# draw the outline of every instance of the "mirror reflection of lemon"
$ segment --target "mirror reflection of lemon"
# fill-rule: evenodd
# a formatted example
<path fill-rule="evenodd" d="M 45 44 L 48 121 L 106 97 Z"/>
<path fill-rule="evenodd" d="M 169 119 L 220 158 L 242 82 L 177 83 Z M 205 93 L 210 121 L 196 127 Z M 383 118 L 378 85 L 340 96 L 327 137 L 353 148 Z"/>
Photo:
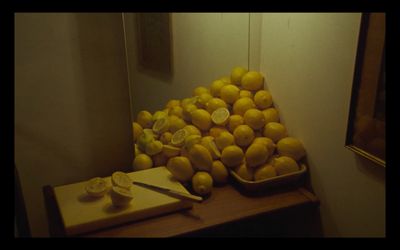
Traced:
<path fill-rule="evenodd" d="M 188 131 L 190 135 L 197 135 L 201 136 L 201 132 L 198 128 L 193 125 L 186 125 L 183 129 L 187 130 Z"/>
<path fill-rule="evenodd" d="M 251 91 L 247 90 L 240 90 L 239 94 L 239 98 L 246 97 L 253 99 L 254 97 L 253 93 Z"/>
<path fill-rule="evenodd" d="M 158 140 L 154 140 L 146 144 L 146 146 L 145 151 L 147 155 L 152 156 L 157 154 L 161 152 L 163 147 L 163 144 Z"/>
<path fill-rule="evenodd" d="M 212 173 L 210 173 L 213 179 L 214 182 L 218 184 L 223 184 L 227 183 L 229 174 L 227 169 L 221 161 L 217 160 L 218 161 L 213 161 L 211 172 Z"/>
<path fill-rule="evenodd" d="M 134 158 L 133 165 L 133 170 L 136 171 L 152 168 L 153 166 L 153 162 L 151 158 L 151 157 L 146 154 L 140 154 Z"/>
<path fill-rule="evenodd" d="M 267 160 L 269 156 L 268 148 L 262 144 L 258 143 L 252 143 L 247 149 L 245 153 L 245 159 L 248 167 L 256 167 L 261 165 L 264 164 Z"/>
<path fill-rule="evenodd" d="M 165 107 L 165 108 L 169 110 L 170 109 L 177 106 L 180 106 L 181 102 L 180 100 L 176 99 L 172 99 L 168 101 Z"/>
<path fill-rule="evenodd" d="M 246 68 L 238 66 L 238 67 L 233 68 L 231 72 L 231 83 L 236 85 L 240 85 L 241 83 L 242 77 L 249 71 Z"/>
<path fill-rule="evenodd" d="M 213 185 L 213 180 L 211 176 L 208 172 L 200 171 L 199 170 L 192 178 L 192 186 L 195 192 L 200 195 L 203 196 L 208 194 L 211 193 Z"/>
<path fill-rule="evenodd" d="M 220 158 L 221 156 L 221 154 L 215 143 L 214 137 L 210 136 L 205 136 L 201 138 L 201 140 L 200 144 L 207 148 L 210 153 L 212 158 L 215 160 Z"/>
<path fill-rule="evenodd" d="M 283 124 L 275 122 L 270 122 L 264 126 L 263 135 L 271 139 L 276 143 L 283 138 L 287 137 L 287 132 L 286 128 Z"/>
<path fill-rule="evenodd" d="M 239 147 L 235 145 L 231 145 L 224 148 L 221 155 L 221 160 L 224 164 L 226 166 L 230 168 L 235 167 L 241 164 L 244 158 L 244 154 L 242 149 Z"/>
<path fill-rule="evenodd" d="M 238 115 L 231 115 L 228 120 L 227 128 L 232 134 L 233 132 L 237 126 L 242 125 L 244 124 L 244 120 L 242 116 Z"/>
<path fill-rule="evenodd" d="M 209 92 L 208 88 L 201 86 L 197 87 L 193 90 L 193 96 L 199 96 L 204 93 L 209 93 Z"/>
<path fill-rule="evenodd" d="M 169 112 L 168 114 L 169 116 L 174 115 L 180 118 L 183 118 L 183 108 L 180 106 L 176 106 L 172 107 L 170 110 L 169 108 Z"/>
<path fill-rule="evenodd" d="M 200 144 L 195 144 L 189 149 L 188 150 L 189 158 L 195 169 L 201 171 L 205 171 L 209 172 L 211 171 L 212 163 L 212 158 L 210 152 L 205 147 Z"/>
<path fill-rule="evenodd" d="M 269 164 L 265 164 L 255 170 L 254 175 L 254 180 L 257 181 L 265 180 L 273 177 L 277 176 L 277 174 L 275 168 L 271 165 Z"/>
<path fill-rule="evenodd" d="M 117 207 L 126 206 L 130 203 L 133 198 L 131 191 L 123 188 L 117 187 L 119 186 L 113 186 L 111 190 L 110 195 L 111 201 L 112 199 L 112 204 Z"/>
<path fill-rule="evenodd" d="M 186 137 L 190 135 L 188 131 L 184 129 L 180 129 L 174 133 L 171 139 L 171 145 L 178 147 L 184 146 L 183 145 Z"/>
<path fill-rule="evenodd" d="M 265 121 L 266 124 L 270 122 L 279 122 L 279 114 L 277 110 L 278 109 L 273 108 L 269 108 L 262 111 L 263 115 L 264 115 Z"/>
<path fill-rule="evenodd" d="M 263 114 L 260 110 L 256 109 L 248 109 L 245 113 L 243 117 L 244 121 L 245 124 L 249 125 L 252 129 L 257 130 L 263 128 L 265 124 L 265 118 Z"/>
<path fill-rule="evenodd" d="M 237 126 L 233 133 L 235 139 L 235 143 L 240 146 L 245 147 L 246 147 L 251 144 L 255 137 L 255 135 L 253 130 L 250 126 L 246 125 L 241 125 Z"/>
<path fill-rule="evenodd" d="M 172 133 L 174 133 L 180 129 L 187 125 L 185 121 L 177 116 L 173 115 L 169 116 L 169 131 Z"/>
<path fill-rule="evenodd" d="M 301 141 L 293 137 L 286 137 L 278 141 L 277 146 L 278 153 L 282 156 L 288 156 L 292 158 L 296 161 L 298 161 L 306 155 L 306 152 L 304 147 Z"/>
<path fill-rule="evenodd" d="M 239 176 L 243 179 L 249 181 L 253 181 L 254 179 L 254 169 L 252 168 L 250 168 L 244 163 L 235 168 L 235 170 L 234 170 L 237 174 Z"/>
<path fill-rule="evenodd" d="M 133 122 L 132 124 L 133 134 L 133 138 L 134 142 L 136 142 L 140 135 L 141 133 L 142 135 L 143 130 L 142 126 L 138 123 L 137 122 Z"/>
<path fill-rule="evenodd" d="M 88 194 L 89 195 L 93 197 L 101 197 L 105 195 L 107 191 L 108 188 L 107 187 L 106 181 L 102 178 L 98 177 L 96 177 L 91 179 L 86 183 L 85 188 L 85 189 Z"/>
<path fill-rule="evenodd" d="M 192 116 L 191 118 L 191 113 L 199 108 L 194 104 L 190 104 L 192 103 L 188 104 L 183 108 L 182 114 L 182 118 L 187 122 L 191 122 Z"/>
<path fill-rule="evenodd" d="M 202 108 L 206 108 L 206 103 L 207 105 L 208 101 L 212 99 L 214 97 L 209 93 L 203 93 L 198 97 L 197 104 L 196 102 L 197 107 Z"/>
<path fill-rule="evenodd" d="M 280 175 L 288 174 L 299 170 L 299 167 L 296 161 L 290 157 L 286 156 L 282 156 L 280 157 L 276 157 L 273 162 L 272 164 L 276 170 L 277 174 Z"/>
<path fill-rule="evenodd" d="M 211 119 L 214 123 L 214 124 L 223 126 L 226 125 L 230 116 L 230 113 L 228 109 L 226 108 L 217 108 L 211 115 Z"/>
<path fill-rule="evenodd" d="M 258 72 L 254 71 L 250 71 L 243 75 L 243 76 L 241 79 L 241 86 L 246 90 L 255 91 L 259 90 L 263 88 L 264 79 L 262 75 Z"/>
<path fill-rule="evenodd" d="M 227 131 L 222 131 L 219 136 L 215 138 L 215 142 L 219 150 L 223 150 L 226 147 L 234 144 L 235 140 L 234 136 L 229 132 Z"/>
<path fill-rule="evenodd" d="M 171 173 L 178 181 L 185 182 L 190 181 L 193 175 L 194 175 L 194 171 L 192 167 L 191 163 L 188 158 L 181 156 L 177 156 L 169 159 L 167 163 L 167 168 Z"/>
<path fill-rule="evenodd" d="M 179 155 L 181 151 L 181 148 L 170 145 L 163 145 L 163 147 L 162 151 L 165 156 L 169 158 L 174 157 Z"/>
<path fill-rule="evenodd" d="M 254 96 L 254 101 L 258 109 L 266 109 L 272 106 L 272 97 L 270 93 L 268 91 L 264 90 L 258 90 Z"/>
<path fill-rule="evenodd" d="M 169 125 L 169 120 L 168 116 L 164 116 L 166 117 L 162 117 L 156 120 L 153 125 L 153 131 L 158 134 L 161 134 L 168 131 L 170 124 Z"/>
<path fill-rule="evenodd" d="M 257 107 L 256 106 L 254 102 L 251 98 L 247 97 L 242 97 L 244 98 L 239 98 L 233 105 L 233 114 L 235 114 L 243 116 L 245 112 L 249 109 L 253 109 Z"/>
<path fill-rule="evenodd" d="M 125 173 L 121 171 L 115 171 L 111 176 L 111 181 L 113 186 L 121 187 L 122 188 L 130 190 L 128 189 L 130 189 L 132 185 L 132 181 L 129 176 Z"/>
<path fill-rule="evenodd" d="M 222 99 L 218 98 L 213 98 L 211 99 L 210 99 L 206 106 L 206 110 L 211 114 L 217 109 L 223 107 L 223 108 L 227 108 L 228 107 L 226 103 Z"/>
<path fill-rule="evenodd" d="M 213 97 L 220 97 L 220 91 L 223 86 L 227 85 L 227 83 L 222 80 L 218 79 L 220 80 L 216 80 L 211 83 L 210 88 L 210 92 Z"/>
<path fill-rule="evenodd" d="M 253 142 L 253 144 L 259 143 L 262 144 L 267 147 L 270 157 L 274 152 L 276 148 L 276 144 L 270 138 L 266 137 L 256 137 Z"/>
<path fill-rule="evenodd" d="M 151 128 L 153 124 L 153 117 L 151 113 L 145 110 L 141 110 L 137 115 L 137 117 L 136 122 L 140 124 L 142 127 L 143 128 Z"/>
<path fill-rule="evenodd" d="M 168 131 L 166 132 L 165 132 L 160 136 L 160 140 L 164 145 L 165 143 L 165 145 L 170 143 L 172 137 L 172 133 Z"/>
<path fill-rule="evenodd" d="M 223 86 L 220 91 L 220 98 L 226 102 L 224 103 L 231 104 L 232 104 L 239 98 L 239 94 L 240 90 L 237 86 L 232 84 L 228 84 L 228 85 Z"/>
<path fill-rule="evenodd" d="M 192 119 L 192 124 L 196 126 L 198 128 L 203 131 L 209 130 L 210 129 L 212 125 L 211 116 L 206 110 L 202 109 L 197 109 L 191 113 Z"/>

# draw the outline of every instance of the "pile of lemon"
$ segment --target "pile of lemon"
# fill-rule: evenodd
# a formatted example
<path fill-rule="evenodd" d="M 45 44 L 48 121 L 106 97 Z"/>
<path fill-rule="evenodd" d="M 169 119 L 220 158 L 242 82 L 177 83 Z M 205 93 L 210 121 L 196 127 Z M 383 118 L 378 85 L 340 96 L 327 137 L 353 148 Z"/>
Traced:
<path fill-rule="evenodd" d="M 298 139 L 288 136 L 286 128 L 280 121 L 278 110 L 274 107 L 271 94 L 264 87 L 264 78 L 260 72 L 250 71 L 242 67 L 235 67 L 229 76 L 213 81 L 209 87 L 199 86 L 193 90 L 192 96 L 181 100 L 175 99 L 169 100 L 164 109 L 151 113 L 145 110 L 139 112 L 133 125 L 133 137 L 135 144 L 135 156 L 132 168 L 136 171 L 161 166 L 166 166 L 175 178 L 183 183 L 191 184 L 194 191 L 200 195 L 208 195 L 212 190 L 213 185 L 227 183 L 230 168 L 242 178 L 249 181 L 256 181 L 290 173 L 299 170 L 299 162 L 306 154 L 303 144 Z"/>

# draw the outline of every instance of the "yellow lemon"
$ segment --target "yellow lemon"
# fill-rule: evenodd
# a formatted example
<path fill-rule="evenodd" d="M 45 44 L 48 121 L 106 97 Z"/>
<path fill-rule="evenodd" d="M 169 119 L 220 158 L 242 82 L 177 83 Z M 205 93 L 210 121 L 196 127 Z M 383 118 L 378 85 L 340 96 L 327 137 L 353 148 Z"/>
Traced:
<path fill-rule="evenodd" d="M 113 206 L 120 207 L 129 205 L 129 204 L 133 198 L 133 196 L 130 190 L 116 186 L 115 186 L 111 188 L 110 196 Z"/>
<path fill-rule="evenodd" d="M 245 90 L 256 91 L 263 88 L 264 79 L 262 75 L 258 72 L 254 71 L 250 71 L 243 75 L 243 76 L 241 79 L 241 85 Z"/>
<path fill-rule="evenodd" d="M 216 109 L 221 108 L 225 108 L 229 107 L 227 105 L 222 99 L 218 98 L 214 98 L 210 99 L 206 106 L 206 109 L 211 115 Z"/>
<path fill-rule="evenodd" d="M 221 160 L 224 164 L 226 166 L 230 168 L 235 167 L 241 164 L 244 158 L 244 154 L 242 149 L 239 147 L 235 145 L 231 145 L 224 148 L 221 155 Z"/>
<path fill-rule="evenodd" d="M 222 162 L 217 160 L 218 161 L 213 161 L 211 172 L 211 175 L 213 179 L 214 182 L 218 184 L 224 184 L 228 182 L 228 178 L 229 174 L 227 169 Z"/>
<path fill-rule="evenodd" d="M 225 127 L 221 126 L 215 126 L 211 128 L 210 127 L 209 134 L 209 135 L 215 138 L 219 136 L 222 132 L 227 131 L 227 129 Z"/>
<path fill-rule="evenodd" d="M 292 137 L 286 137 L 278 141 L 277 146 L 278 153 L 283 156 L 288 156 L 292 158 L 297 161 L 298 161 L 306 155 L 306 152 L 304 147 L 300 140 L 297 139 Z"/>
<path fill-rule="evenodd" d="M 139 148 L 137 144 L 134 144 L 134 155 L 135 157 L 140 154 L 143 153 Z"/>
<path fill-rule="evenodd" d="M 153 131 L 158 134 L 161 134 L 168 131 L 170 124 L 169 125 L 169 120 L 168 116 L 160 118 L 154 122 L 153 127 Z"/>
<path fill-rule="evenodd" d="M 244 124 L 244 120 L 242 116 L 238 115 L 231 115 L 228 120 L 228 122 L 227 126 L 229 131 L 233 133 L 233 132 L 237 126 L 242 125 Z"/>
<path fill-rule="evenodd" d="M 270 138 L 266 137 L 258 137 L 254 139 L 253 144 L 259 143 L 262 144 L 267 147 L 270 156 L 271 155 L 274 153 L 274 152 L 276 148 L 276 144 Z"/>
<path fill-rule="evenodd" d="M 185 105 L 192 104 L 196 104 L 197 100 L 198 100 L 198 96 L 194 96 L 196 97 L 190 97 L 182 99 L 181 103 L 181 107 L 184 108 L 187 106 Z"/>
<path fill-rule="evenodd" d="M 262 144 L 258 143 L 252 143 L 247 149 L 245 153 L 245 159 L 248 167 L 256 167 L 265 163 L 270 155 L 268 151 L 268 148 Z"/>
<path fill-rule="evenodd" d="M 212 163 L 212 158 L 210 152 L 203 146 L 199 144 L 195 144 L 188 150 L 189 158 L 190 160 L 196 170 L 209 172 L 211 171 Z"/>
<path fill-rule="evenodd" d="M 181 151 L 181 148 L 169 145 L 163 145 L 163 147 L 162 151 L 165 156 L 169 158 L 174 157 L 179 155 Z"/>
<path fill-rule="evenodd" d="M 235 139 L 235 143 L 240 146 L 245 147 L 251 144 L 255 137 L 254 132 L 251 127 L 250 127 L 247 125 L 240 125 L 236 127 L 233 134 Z"/>
<path fill-rule="evenodd" d="M 154 122 L 161 118 L 169 116 L 168 115 L 168 113 L 163 111 L 157 111 L 153 114 L 152 119 L 153 123 Z"/>
<path fill-rule="evenodd" d="M 136 142 L 140 135 L 141 133 L 142 135 L 143 130 L 142 126 L 138 123 L 134 122 L 132 124 L 133 134 L 133 138 L 134 142 Z"/>
<path fill-rule="evenodd" d="M 183 118 L 183 108 L 180 106 L 175 106 L 171 108 L 170 107 L 168 115 L 174 115 L 180 118 Z"/>
<path fill-rule="evenodd" d="M 198 194 L 202 196 L 206 195 L 210 193 L 211 193 L 213 185 L 213 180 L 210 174 L 206 172 L 202 171 L 198 171 L 192 178 L 192 186 L 194 191 Z"/>
<path fill-rule="evenodd" d="M 264 165 L 256 169 L 254 173 L 254 179 L 255 181 L 259 181 L 271 178 L 277 176 L 276 170 L 275 169 L 272 165 L 268 164 L 264 164 Z"/>
<path fill-rule="evenodd" d="M 219 159 L 221 156 L 221 154 L 215 143 L 214 137 L 210 136 L 205 136 L 201 138 L 201 140 L 200 144 L 204 146 L 209 151 L 211 155 L 214 160 Z"/>
<path fill-rule="evenodd" d="M 241 84 L 242 77 L 249 71 L 246 68 L 242 67 L 239 66 L 232 69 L 231 74 L 231 80 L 232 84 L 239 85 Z"/>
<path fill-rule="evenodd" d="M 210 129 L 212 124 L 211 117 L 210 113 L 203 109 L 197 109 L 191 113 L 192 119 L 192 124 L 196 126 L 198 128 L 203 131 L 205 131 Z"/>
<path fill-rule="evenodd" d="M 89 195 L 93 197 L 101 197 L 105 195 L 108 189 L 107 186 L 106 182 L 103 178 L 97 177 L 91 179 L 86 183 L 85 188 L 85 189 L 88 194 Z"/>
<path fill-rule="evenodd" d="M 206 103 L 207 105 L 208 101 L 212 99 L 214 97 L 209 93 L 203 93 L 198 97 L 198 101 L 196 102 L 196 106 L 199 108 L 204 108 L 202 109 L 206 108 Z"/>
<path fill-rule="evenodd" d="M 172 138 L 173 133 L 172 135 L 172 133 L 167 131 L 168 132 L 164 132 L 160 137 L 160 141 L 164 144 L 169 144 Z"/>
<path fill-rule="evenodd" d="M 180 147 L 184 144 L 185 138 L 190 135 L 188 131 L 184 129 L 180 129 L 174 133 L 171 139 L 171 143 L 173 146 Z"/>
<path fill-rule="evenodd" d="M 153 166 L 153 162 L 151 158 L 151 157 L 146 154 L 140 154 L 134 158 L 133 165 L 133 170 L 136 171 L 152 168 Z"/>
<path fill-rule="evenodd" d="M 204 93 L 209 93 L 209 91 L 206 87 L 200 86 L 198 87 L 196 87 L 193 91 L 193 96 L 199 96 Z"/>
<path fill-rule="evenodd" d="M 244 98 L 239 98 L 233 105 L 233 113 L 239 115 L 243 116 L 245 112 L 249 109 L 253 109 L 257 107 L 256 106 L 254 102 L 251 98 L 247 97 L 242 97 Z"/>
<path fill-rule="evenodd" d="M 268 91 L 264 90 L 258 90 L 254 96 L 254 101 L 258 109 L 266 109 L 272 106 L 272 97 L 270 93 Z"/>
<path fill-rule="evenodd" d="M 230 145 L 233 145 L 235 141 L 233 135 L 227 131 L 222 131 L 219 136 L 215 138 L 215 142 L 219 150 L 223 150 L 226 147 Z"/>
<path fill-rule="evenodd" d="M 146 145 L 155 139 L 155 136 L 153 130 L 149 129 L 143 129 L 143 131 L 140 135 L 137 140 L 137 144 L 140 150 L 144 152 L 146 148 Z"/>
<path fill-rule="evenodd" d="M 227 123 L 230 116 L 230 113 L 228 109 L 226 108 L 217 108 L 211 115 L 211 119 L 214 123 L 214 124 L 223 126 Z"/>
<path fill-rule="evenodd" d="M 222 100 L 223 100 L 228 104 L 233 104 L 239 97 L 239 95 L 240 89 L 236 86 L 232 84 L 228 84 L 228 85 L 223 86 L 220 91 L 220 96 Z"/>
<path fill-rule="evenodd" d="M 157 154 L 161 152 L 163 147 L 163 144 L 158 140 L 154 140 L 150 142 L 146 145 L 145 151 L 147 155 L 152 156 Z"/>
<path fill-rule="evenodd" d="M 222 87 L 228 84 L 222 80 L 216 80 L 212 82 L 210 86 L 210 92 L 213 97 L 220 97 L 220 92 Z"/>
<path fill-rule="evenodd" d="M 190 135 L 185 138 L 184 146 L 188 151 L 193 145 L 198 144 L 201 142 L 201 138 L 203 138 L 199 135 Z"/>
<path fill-rule="evenodd" d="M 141 125 L 143 129 L 144 128 L 151 128 L 153 124 L 152 115 L 150 112 L 143 110 L 137 114 L 137 120 L 136 118 L 137 123 Z"/>
<path fill-rule="evenodd" d="M 122 188 L 130 190 L 128 189 L 130 189 L 132 185 L 132 181 L 129 176 L 125 173 L 121 171 L 115 171 L 111 176 L 111 182 L 113 186 L 121 187 Z"/>
<path fill-rule="evenodd" d="M 277 110 L 278 109 L 273 108 L 269 108 L 262 111 L 263 115 L 264 115 L 265 121 L 266 124 L 270 122 L 279 122 L 279 114 Z"/>
<path fill-rule="evenodd" d="M 245 163 L 242 163 L 242 164 L 235 168 L 235 170 L 234 170 L 237 174 L 239 176 L 243 179 L 247 181 L 253 181 L 254 179 L 254 170 L 253 168 L 249 168 Z"/>
<path fill-rule="evenodd" d="M 168 157 L 162 153 L 161 153 L 154 155 L 151 157 L 153 162 L 153 165 L 154 167 L 165 166 L 168 160 Z"/>
<path fill-rule="evenodd" d="M 245 124 L 249 125 L 252 129 L 257 130 L 263 128 L 265 124 L 265 118 L 263 114 L 260 110 L 256 109 L 248 109 L 245 113 L 243 117 L 244 121 Z"/>
<path fill-rule="evenodd" d="M 293 159 L 287 156 L 282 156 L 280 157 L 276 157 L 273 162 L 273 167 L 275 168 L 278 175 L 283 175 L 298 171 L 299 169 L 299 167 L 296 161 Z"/>
<path fill-rule="evenodd" d="M 275 144 L 277 142 L 283 138 L 287 137 L 287 131 L 285 126 L 280 123 L 274 122 L 269 122 L 269 123 L 265 125 L 263 133 L 264 136 L 269 138 L 273 140 Z"/>
<path fill-rule="evenodd" d="M 239 98 L 246 97 L 253 99 L 254 97 L 252 92 L 248 90 L 240 90 L 239 94 Z"/>
<path fill-rule="evenodd" d="M 198 109 L 198 107 L 194 104 L 187 104 L 183 109 L 182 114 L 182 118 L 187 122 L 191 122 L 192 116 L 191 118 L 191 113 L 194 111 Z"/>
<path fill-rule="evenodd" d="M 220 80 L 226 84 L 231 84 L 231 77 L 229 76 L 224 76 L 219 79 Z"/>
<path fill-rule="evenodd" d="M 173 100 L 169 100 L 166 105 L 166 107 L 165 105 L 166 109 L 170 109 L 177 106 L 180 106 L 181 103 L 180 100 L 176 99 L 171 99 Z"/>
<path fill-rule="evenodd" d="M 180 129 L 181 129 L 187 125 L 185 121 L 177 116 L 173 115 L 172 115 L 168 117 L 169 121 L 169 131 L 172 133 L 174 133 Z"/>
<path fill-rule="evenodd" d="M 187 130 L 188 131 L 190 135 L 197 135 L 201 136 L 201 132 L 198 128 L 193 125 L 186 125 L 183 129 Z"/>
<path fill-rule="evenodd" d="M 169 159 L 166 167 L 177 180 L 183 182 L 189 182 L 194 174 L 194 171 L 190 162 L 188 158 L 181 156 L 177 156 Z"/>

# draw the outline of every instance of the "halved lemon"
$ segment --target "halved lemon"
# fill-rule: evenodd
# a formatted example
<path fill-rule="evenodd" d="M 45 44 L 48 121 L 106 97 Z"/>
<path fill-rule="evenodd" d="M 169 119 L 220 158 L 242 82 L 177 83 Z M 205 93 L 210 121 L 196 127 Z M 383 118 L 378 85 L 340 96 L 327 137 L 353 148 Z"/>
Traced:
<path fill-rule="evenodd" d="M 178 147 L 173 146 L 169 145 L 164 145 L 162 151 L 165 156 L 170 157 L 178 156 L 180 153 L 181 149 Z"/>
<path fill-rule="evenodd" d="M 165 132 L 169 129 L 169 118 L 167 117 L 162 117 L 155 121 L 155 122 L 152 129 L 153 129 L 154 132 L 158 134 L 161 134 Z"/>
<path fill-rule="evenodd" d="M 226 108 L 218 108 L 212 113 L 211 118 L 211 119 L 215 124 L 224 126 L 225 125 L 227 124 L 230 114 L 229 110 Z"/>
<path fill-rule="evenodd" d="M 89 195 L 95 197 L 99 197 L 104 196 L 107 190 L 107 186 L 105 181 L 104 179 L 99 177 L 96 177 L 91 179 L 86 183 L 85 189 Z"/>
<path fill-rule="evenodd" d="M 185 138 L 190 135 L 188 131 L 184 129 L 180 129 L 174 133 L 171 139 L 171 143 L 173 146 L 180 147 L 184 144 Z"/>
<path fill-rule="evenodd" d="M 129 189 L 128 191 L 127 189 L 115 186 L 111 189 L 110 195 L 112 202 L 113 205 L 118 207 L 121 206 L 125 206 L 129 204 L 133 198 L 133 196 Z"/>
<path fill-rule="evenodd" d="M 113 173 L 111 177 L 112 184 L 115 186 L 127 189 L 131 189 L 130 188 L 132 185 L 132 181 L 129 176 L 125 173 L 120 171 L 117 171 Z"/>

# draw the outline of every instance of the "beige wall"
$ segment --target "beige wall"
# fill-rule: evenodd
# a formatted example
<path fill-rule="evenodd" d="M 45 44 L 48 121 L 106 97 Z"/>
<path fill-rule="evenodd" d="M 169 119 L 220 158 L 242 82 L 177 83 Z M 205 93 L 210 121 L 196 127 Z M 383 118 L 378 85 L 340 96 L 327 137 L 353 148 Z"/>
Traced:
<path fill-rule="evenodd" d="M 126 69 L 122 21 L 121 14 L 16 14 L 15 19 L 15 161 L 20 174 L 30 224 L 33 236 L 44 236 L 48 235 L 42 192 L 42 185 L 60 185 L 83 180 L 96 176 L 106 176 L 118 169 L 129 169 L 132 159 L 131 132 L 128 83 Z"/>
<path fill-rule="evenodd" d="M 261 52 L 260 69 L 266 76 L 267 86 L 270 90 L 290 134 L 301 139 L 307 150 L 313 188 L 321 201 L 321 213 L 324 232 L 326 236 L 385 236 L 385 170 L 358 156 L 344 147 L 355 59 L 361 15 L 357 13 L 335 14 L 262 14 Z"/>

